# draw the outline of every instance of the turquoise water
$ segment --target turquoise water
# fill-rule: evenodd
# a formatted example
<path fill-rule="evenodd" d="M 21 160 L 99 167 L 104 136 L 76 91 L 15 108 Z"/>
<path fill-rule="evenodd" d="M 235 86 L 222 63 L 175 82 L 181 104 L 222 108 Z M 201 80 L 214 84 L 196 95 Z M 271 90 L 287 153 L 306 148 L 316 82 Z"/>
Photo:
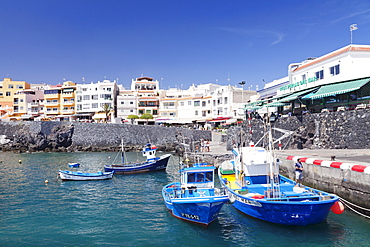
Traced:
<path fill-rule="evenodd" d="M 328 219 L 323 223 L 306 227 L 282 226 L 261 221 L 241 214 L 228 204 L 223 207 L 218 220 L 206 228 L 185 222 L 173 217 L 165 208 L 161 194 L 161 190 L 164 185 L 178 179 L 177 169 L 178 157 L 172 157 L 167 171 L 132 175 L 116 175 L 113 180 L 99 181 L 76 181 L 62 182 L 57 179 L 57 170 L 62 169 L 68 170 L 68 162 L 81 162 L 79 170 L 92 172 L 102 170 L 104 164 L 112 164 L 116 154 L 112 153 L 48 153 L 24 154 L 0 153 L 0 215 L 0 246 L 370 246 L 370 221 L 348 211 L 341 215 L 330 213 Z M 128 160 L 142 159 L 138 154 L 129 153 Z M 45 180 L 50 181 L 46 185 Z"/>

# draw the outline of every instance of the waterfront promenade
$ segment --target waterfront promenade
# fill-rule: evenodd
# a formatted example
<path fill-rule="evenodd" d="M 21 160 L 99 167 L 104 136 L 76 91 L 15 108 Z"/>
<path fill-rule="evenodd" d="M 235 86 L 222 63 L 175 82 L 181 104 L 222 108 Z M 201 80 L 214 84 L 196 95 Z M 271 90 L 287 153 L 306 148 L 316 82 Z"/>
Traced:
<path fill-rule="evenodd" d="M 361 165 L 370 166 L 370 149 L 302 149 L 298 150 L 276 150 L 276 152 L 280 157 L 297 156 L 312 158 L 320 160 L 331 161 L 331 156 L 335 156 L 334 162 L 351 163 Z M 231 154 L 231 151 L 226 150 L 226 143 L 221 142 L 221 133 L 214 132 L 216 133 L 212 133 L 212 140 L 210 143 L 210 152 L 200 152 L 203 153 L 207 153 L 213 155 L 218 155 Z"/>

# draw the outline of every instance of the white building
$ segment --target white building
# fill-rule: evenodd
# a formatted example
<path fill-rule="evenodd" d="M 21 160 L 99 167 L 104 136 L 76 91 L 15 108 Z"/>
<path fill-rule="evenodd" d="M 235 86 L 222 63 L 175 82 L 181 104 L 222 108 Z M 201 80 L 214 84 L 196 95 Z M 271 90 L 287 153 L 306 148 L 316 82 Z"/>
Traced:
<path fill-rule="evenodd" d="M 106 116 L 103 112 L 103 106 L 107 104 L 112 108 L 111 117 L 112 121 L 116 116 L 117 107 L 116 106 L 116 102 L 118 91 L 118 87 L 116 81 L 103 80 L 96 83 L 91 82 L 90 84 L 77 84 L 76 99 L 77 99 L 76 106 L 76 117 L 79 118 L 93 119 L 97 121 L 101 121 L 105 120 Z"/>
<path fill-rule="evenodd" d="M 136 91 L 128 90 L 121 89 L 119 94 L 117 97 L 117 118 L 122 119 L 126 119 L 130 115 L 138 115 L 138 104 L 137 95 Z"/>
<path fill-rule="evenodd" d="M 187 90 L 182 90 L 174 89 L 166 91 L 166 98 L 161 99 L 160 110 L 160 115 L 157 120 L 157 122 L 177 123 L 196 123 L 202 125 L 209 123 L 219 124 L 228 121 L 235 121 L 240 118 L 244 117 L 243 105 L 254 95 L 256 95 L 256 91 L 248 91 L 232 86 L 224 86 L 212 84 L 204 84 L 197 86 L 193 85 Z"/>
<path fill-rule="evenodd" d="M 369 104 L 370 92 L 370 72 L 369 68 L 370 60 L 370 45 L 355 45 L 351 44 L 317 58 L 310 58 L 300 63 L 293 63 L 288 66 L 288 74 L 289 82 L 280 84 L 280 87 L 276 89 L 276 95 L 272 104 L 278 105 L 280 113 L 302 114 L 308 112 L 333 111 L 340 109 L 354 109 L 361 105 L 365 105 Z"/>

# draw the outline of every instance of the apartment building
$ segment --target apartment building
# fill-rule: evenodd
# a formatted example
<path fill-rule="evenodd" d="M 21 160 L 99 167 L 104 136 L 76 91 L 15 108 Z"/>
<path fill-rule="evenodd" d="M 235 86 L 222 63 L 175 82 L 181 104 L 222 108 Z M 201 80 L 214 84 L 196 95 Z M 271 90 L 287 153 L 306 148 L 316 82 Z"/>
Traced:
<path fill-rule="evenodd" d="M 146 113 L 153 115 L 154 118 L 157 118 L 159 115 L 159 104 L 160 100 L 159 89 L 159 84 L 158 80 L 154 80 L 153 78 L 147 77 L 141 77 L 131 81 L 131 90 L 135 92 L 137 99 L 138 106 L 137 111 L 138 115 L 140 116 Z M 148 120 L 153 122 L 154 120 Z M 147 122 L 147 120 L 142 120 Z"/>
<path fill-rule="evenodd" d="M 103 80 L 96 83 L 91 82 L 90 84 L 77 84 L 76 99 L 76 115 L 75 113 L 76 120 L 93 120 L 98 122 L 102 121 L 106 121 L 106 114 L 102 112 L 104 105 L 108 105 L 112 110 L 108 117 L 109 117 L 111 121 L 117 117 L 117 97 L 119 90 L 116 80 L 112 81 L 108 80 Z"/>
<path fill-rule="evenodd" d="M 19 91 L 27 89 L 30 89 L 30 84 L 24 81 L 14 81 L 10 78 L 4 78 L 4 80 L 0 82 L 0 110 L 1 118 L 8 118 L 12 116 L 14 112 L 14 95 Z M 16 113 L 15 115 L 17 116 L 20 114 Z"/>
<path fill-rule="evenodd" d="M 121 89 L 120 88 L 119 94 L 117 97 L 117 118 L 122 119 L 126 119 L 130 115 L 138 115 L 138 104 L 137 95 L 136 91 Z"/>

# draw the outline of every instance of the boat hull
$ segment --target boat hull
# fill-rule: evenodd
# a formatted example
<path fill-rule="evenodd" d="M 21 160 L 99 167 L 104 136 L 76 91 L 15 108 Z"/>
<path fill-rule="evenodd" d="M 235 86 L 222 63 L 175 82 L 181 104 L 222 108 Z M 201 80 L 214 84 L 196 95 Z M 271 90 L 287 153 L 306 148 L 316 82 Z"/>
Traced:
<path fill-rule="evenodd" d="M 222 185 L 228 190 L 230 201 L 232 203 L 233 207 L 245 214 L 262 220 L 274 223 L 286 225 L 296 225 L 305 226 L 320 223 L 326 219 L 330 211 L 330 209 L 339 198 L 334 195 L 307 187 L 301 188 L 298 189 L 306 192 L 302 193 L 297 193 L 290 189 L 296 188 L 294 182 L 280 175 L 281 185 L 281 194 L 292 195 L 290 196 L 274 198 L 266 198 L 260 194 L 258 198 L 254 198 L 249 194 L 241 194 L 241 189 L 229 188 L 230 183 L 226 182 L 219 171 L 219 177 Z M 257 185 L 252 185 L 243 187 L 244 190 L 251 192 Z M 262 188 L 267 185 L 261 185 Z"/>
<path fill-rule="evenodd" d="M 329 214 L 331 206 L 338 200 L 331 200 L 315 202 L 268 202 L 256 199 L 244 197 L 233 192 L 229 191 L 231 197 L 235 197 L 230 201 L 233 201 L 233 207 L 245 214 L 265 221 L 286 225 L 298 225 L 303 226 L 317 224 L 325 220 Z"/>
<path fill-rule="evenodd" d="M 174 184 L 170 184 L 163 188 L 162 193 L 164 201 L 166 208 L 170 211 L 172 215 L 182 220 L 201 225 L 207 226 L 215 220 L 216 220 L 221 209 L 224 204 L 230 200 L 227 195 L 196 197 L 173 198 L 173 192 L 169 187 Z"/>
<path fill-rule="evenodd" d="M 129 164 L 125 165 L 105 165 L 103 169 L 107 172 L 112 172 L 112 171 L 116 174 L 128 174 L 139 173 L 155 171 L 164 170 L 166 169 L 171 154 L 167 154 L 161 156 L 156 159 L 151 160 L 140 163 Z"/>
<path fill-rule="evenodd" d="M 105 172 L 91 173 L 87 173 L 68 171 L 59 171 L 58 174 L 62 181 L 85 181 L 98 180 L 102 180 L 111 179 L 113 176 L 114 172 Z"/>

